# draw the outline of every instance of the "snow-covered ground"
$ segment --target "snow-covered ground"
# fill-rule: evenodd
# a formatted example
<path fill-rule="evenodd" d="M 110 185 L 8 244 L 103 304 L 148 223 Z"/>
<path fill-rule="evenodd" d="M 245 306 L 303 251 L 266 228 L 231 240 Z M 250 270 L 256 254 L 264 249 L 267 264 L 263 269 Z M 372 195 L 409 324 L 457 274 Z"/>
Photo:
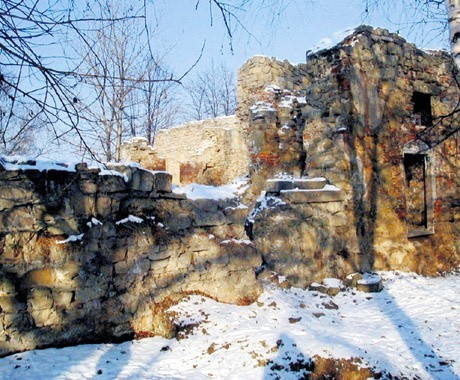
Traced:
<path fill-rule="evenodd" d="M 119 344 L 84 345 L 60 349 L 37 350 L 9 356 L 0 360 L 0 379 L 7 379 L 207 379 L 269 379 L 277 376 L 283 379 L 297 379 L 302 374 L 285 372 L 281 367 L 289 360 L 307 360 L 315 355 L 338 358 L 363 357 L 363 365 L 401 377 L 428 379 L 460 379 L 460 274 L 451 274 L 444 277 L 430 278 L 394 272 L 381 273 L 386 288 L 380 293 L 371 294 L 348 290 L 334 297 L 295 288 L 282 289 L 270 283 L 257 302 L 246 307 L 218 303 L 200 296 L 192 296 L 173 308 L 177 313 L 177 321 L 190 326 L 182 339 L 151 338 Z"/>

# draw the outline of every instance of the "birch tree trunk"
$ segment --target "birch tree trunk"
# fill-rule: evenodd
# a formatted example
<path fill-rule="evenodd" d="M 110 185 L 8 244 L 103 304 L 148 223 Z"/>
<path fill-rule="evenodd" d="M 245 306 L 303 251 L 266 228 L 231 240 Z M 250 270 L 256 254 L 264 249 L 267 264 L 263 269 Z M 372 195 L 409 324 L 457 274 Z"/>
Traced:
<path fill-rule="evenodd" d="M 446 5 L 448 14 L 448 24 L 450 39 L 451 53 L 455 63 L 460 70 L 460 0 L 445 0 Z"/>

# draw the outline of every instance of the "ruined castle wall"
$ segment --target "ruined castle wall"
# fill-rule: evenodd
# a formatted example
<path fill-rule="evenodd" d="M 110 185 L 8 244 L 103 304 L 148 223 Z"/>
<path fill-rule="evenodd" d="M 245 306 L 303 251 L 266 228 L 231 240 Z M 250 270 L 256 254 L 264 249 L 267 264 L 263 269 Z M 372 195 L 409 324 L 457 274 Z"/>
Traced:
<path fill-rule="evenodd" d="M 166 159 L 166 168 L 173 176 L 173 183 L 185 184 L 194 182 L 215 185 L 226 184 L 239 177 L 247 175 L 247 154 L 240 132 L 238 119 L 233 116 L 229 116 L 189 123 L 167 130 L 160 131 L 156 136 L 154 146 L 157 152 Z"/>
<path fill-rule="evenodd" d="M 166 160 L 162 157 L 160 157 L 158 153 L 148 142 L 147 138 L 143 137 L 135 137 L 127 141 L 122 144 L 120 152 L 121 152 L 121 162 L 130 162 L 137 163 L 144 168 L 155 171 L 166 171 Z"/>
<path fill-rule="evenodd" d="M 344 191 L 344 201 L 323 207 L 281 205 L 265 212 L 253 225 L 254 241 L 269 267 L 287 275 L 295 283 L 304 283 L 306 278 L 317 275 L 341 275 L 348 270 L 402 269 L 431 275 L 454 268 L 460 264 L 459 221 L 458 134 L 451 135 L 449 131 L 458 128 L 457 111 L 459 94 L 450 57 L 442 52 L 430 53 L 419 50 L 396 35 L 384 30 L 362 27 L 336 47 L 309 56 L 307 63 L 296 66 L 264 57 L 255 57 L 242 66 L 238 91 L 240 101 L 239 116 L 247 121 L 246 139 L 251 156 L 250 172 L 255 197 L 264 189 L 266 179 L 282 173 L 323 177 Z M 415 102 L 417 97 L 428 101 L 432 117 L 431 126 L 423 125 Z M 283 259 L 291 256 L 297 269 L 288 261 Z M 415 164 L 410 160 L 422 160 Z"/>
<path fill-rule="evenodd" d="M 148 167 L 149 163 L 160 160 L 164 163 L 164 167 L 173 177 L 173 183 L 177 185 L 184 185 L 190 183 L 198 183 L 212 185 L 220 185 L 229 183 L 237 178 L 248 175 L 248 159 L 244 141 L 240 131 L 240 124 L 235 115 L 213 119 L 187 123 L 167 130 L 161 130 L 156 134 L 153 148 L 149 146 L 139 147 L 138 141 L 132 141 L 123 145 L 123 159 L 142 163 Z"/>
<path fill-rule="evenodd" d="M 157 334 L 173 337 L 176 327 L 167 311 L 168 307 L 186 294 L 199 293 L 223 302 L 246 304 L 254 301 L 262 289 L 255 279 L 254 268 L 261 264 L 261 258 L 253 246 L 237 241 L 244 233 L 243 228 L 245 216 L 240 215 L 242 210 L 232 208 L 234 201 L 189 200 L 170 192 L 172 178 L 166 173 L 153 173 L 135 168 L 119 166 L 119 175 L 101 175 L 98 169 L 88 169 L 82 164 L 76 171 L 39 171 L 35 169 L 0 171 L 0 355 L 40 347 L 141 337 Z"/>
<path fill-rule="evenodd" d="M 311 57 L 312 64 L 318 67 L 318 74 L 311 76 L 313 82 L 307 95 L 307 103 L 313 94 L 312 106 L 316 107 L 315 88 L 320 98 L 328 99 L 315 117 L 306 118 L 304 145 L 307 154 L 306 165 L 309 175 L 326 175 L 329 180 L 345 191 L 351 229 L 345 230 L 350 242 L 347 249 L 360 252 L 368 269 L 401 269 L 433 274 L 455 267 L 460 263 L 458 205 L 460 194 L 455 166 L 458 162 L 458 133 L 441 143 L 443 136 L 449 136 L 449 129 L 459 126 L 455 118 L 443 117 L 456 109 L 460 94 L 452 73 L 452 61 L 445 53 L 430 54 L 417 49 L 398 36 L 383 30 L 362 30 L 335 49 Z M 422 126 L 414 110 L 414 93 L 427 95 L 431 105 L 432 126 Z M 425 185 L 420 184 L 418 188 L 411 188 L 413 173 L 408 174 L 406 153 L 414 154 L 411 159 L 423 157 L 419 167 L 425 166 Z M 427 220 L 415 222 L 420 228 L 414 228 L 411 221 L 418 218 Z M 327 59 L 329 66 L 323 65 Z"/>

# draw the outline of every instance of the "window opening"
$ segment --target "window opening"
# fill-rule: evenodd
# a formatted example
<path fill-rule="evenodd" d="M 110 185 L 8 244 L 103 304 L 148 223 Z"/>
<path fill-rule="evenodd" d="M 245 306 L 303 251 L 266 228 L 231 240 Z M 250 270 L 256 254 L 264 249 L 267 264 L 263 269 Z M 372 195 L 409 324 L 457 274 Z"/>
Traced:
<path fill-rule="evenodd" d="M 432 126 L 433 118 L 432 119 L 431 94 L 427 94 L 418 92 L 414 92 L 412 97 L 413 111 L 414 122 L 416 126 L 422 126 L 426 128 Z"/>

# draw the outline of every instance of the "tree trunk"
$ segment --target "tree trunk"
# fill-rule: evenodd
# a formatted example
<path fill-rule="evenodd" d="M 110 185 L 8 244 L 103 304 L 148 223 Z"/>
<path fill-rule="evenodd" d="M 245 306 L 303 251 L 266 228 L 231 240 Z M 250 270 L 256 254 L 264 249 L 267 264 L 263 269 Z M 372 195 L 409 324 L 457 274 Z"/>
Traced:
<path fill-rule="evenodd" d="M 450 38 L 451 53 L 457 68 L 460 68 L 460 0 L 445 0 L 446 5 L 448 14 L 448 23 Z"/>

